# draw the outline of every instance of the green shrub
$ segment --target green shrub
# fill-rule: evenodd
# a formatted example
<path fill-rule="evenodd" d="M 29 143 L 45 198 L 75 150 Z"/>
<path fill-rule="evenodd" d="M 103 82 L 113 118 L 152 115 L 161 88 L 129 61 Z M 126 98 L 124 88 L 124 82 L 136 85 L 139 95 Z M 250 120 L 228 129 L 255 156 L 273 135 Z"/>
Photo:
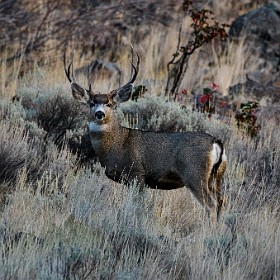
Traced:
<path fill-rule="evenodd" d="M 147 96 L 136 101 L 138 102 L 129 101 L 123 104 L 119 110 L 118 109 L 123 121 L 123 125 L 149 131 L 173 132 L 180 131 L 201 131 L 210 133 L 218 137 L 225 138 L 230 132 L 230 127 L 216 119 L 209 121 L 206 115 L 187 108 L 183 108 L 176 102 L 165 101 L 163 97 L 157 97 Z"/>
<path fill-rule="evenodd" d="M 14 183 L 16 180 L 20 172 L 22 172 L 25 167 L 28 171 L 30 176 L 36 175 L 41 166 L 41 156 L 43 153 L 43 147 L 41 142 L 36 139 L 31 139 L 26 131 L 24 127 L 15 124 L 11 124 L 6 121 L 5 122 L 1 121 L 0 124 L 0 159 L 1 157 L 0 166 L 0 182 L 9 181 Z"/>

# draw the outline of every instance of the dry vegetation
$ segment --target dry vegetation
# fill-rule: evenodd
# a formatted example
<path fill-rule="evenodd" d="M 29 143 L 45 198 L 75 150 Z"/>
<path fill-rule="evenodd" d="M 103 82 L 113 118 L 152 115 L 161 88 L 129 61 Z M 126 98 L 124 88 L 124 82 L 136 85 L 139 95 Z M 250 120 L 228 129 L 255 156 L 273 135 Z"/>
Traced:
<path fill-rule="evenodd" d="M 253 139 L 237 129 L 234 117 L 222 121 L 218 115 L 212 115 L 211 121 L 203 114 L 191 110 L 191 104 L 166 101 L 163 96 L 166 79 L 165 67 L 175 48 L 178 34 L 177 21 L 173 19 L 167 27 L 157 23 L 151 26 L 151 30 L 135 46 L 142 60 L 137 84 L 146 85 L 148 92 L 136 102 L 131 101 L 118 110 L 123 123 L 127 125 L 132 123 L 131 118 L 138 119 L 136 125 L 141 128 L 167 131 L 180 130 L 195 130 L 206 131 L 224 140 L 228 158 L 228 167 L 224 182 L 224 192 L 228 195 L 229 203 L 219 223 L 213 228 L 203 210 L 187 189 L 164 191 L 147 189 L 141 198 L 137 193 L 134 182 L 128 187 L 113 182 L 105 176 L 103 168 L 93 160 L 94 156 L 86 134 L 87 109 L 79 105 L 72 99 L 69 85 L 64 76 L 60 50 L 54 55 L 56 63 L 40 65 L 28 58 L 29 69 L 23 76 L 19 76 L 28 54 L 21 53 L 20 57 L 11 64 L 9 58 L 11 49 L 3 51 L 1 55 L 0 150 L 0 279 L 280 279 L 280 139 L 279 124 L 273 114 L 280 111 L 277 106 L 261 108 L 257 115 L 262 129 Z M 195 54 L 189 61 L 189 67 L 182 84 L 187 89 L 199 89 L 213 81 L 218 83 L 224 95 L 229 85 L 244 77 L 244 66 L 242 62 L 250 56 L 241 42 L 236 46 L 231 45 L 226 55 L 222 57 L 216 45 L 209 45 L 205 54 Z M 230 22 L 236 15 L 244 13 L 253 6 L 236 6 L 234 1 L 212 1 L 212 8 L 221 19 Z M 128 77 L 128 63 L 129 47 L 119 42 L 117 47 L 104 53 L 104 59 L 116 56 L 124 77 Z M 116 81 L 101 77 L 93 84 L 97 91 L 105 92 L 117 86 Z M 130 30 L 127 34 L 127 41 L 138 41 Z M 85 65 L 90 59 L 82 55 L 79 66 Z M 214 63 L 209 67 L 209 57 L 214 58 Z M 252 70 L 257 65 L 250 57 Z M 226 13 L 229 4 L 233 14 Z M 16 100 L 10 100 L 16 94 Z"/>

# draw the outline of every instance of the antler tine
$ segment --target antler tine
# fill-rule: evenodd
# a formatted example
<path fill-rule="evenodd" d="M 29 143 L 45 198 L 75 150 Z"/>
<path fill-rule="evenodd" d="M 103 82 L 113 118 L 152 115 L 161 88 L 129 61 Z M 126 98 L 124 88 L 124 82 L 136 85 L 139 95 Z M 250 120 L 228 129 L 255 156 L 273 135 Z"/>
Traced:
<path fill-rule="evenodd" d="M 132 44 L 130 44 L 131 50 L 131 55 L 130 53 L 131 56 L 130 61 L 131 65 L 135 64 L 134 63 L 134 49 Z M 128 80 L 131 80 L 133 75 L 134 70 L 133 67 L 132 65 L 131 67 L 130 79 Z"/>
<path fill-rule="evenodd" d="M 70 69 L 72 62 L 72 60 L 70 63 L 68 67 L 66 67 L 66 54 L 67 44 L 64 51 L 63 62 L 64 60 L 64 69 L 66 76 L 71 84 L 72 81 L 70 77 Z"/>
<path fill-rule="evenodd" d="M 64 70 L 67 77 L 70 83 L 74 82 L 75 84 L 76 82 L 74 72 L 74 61 L 73 63 L 74 57 L 74 52 L 71 52 L 71 60 L 67 68 L 66 65 L 66 53 L 67 45 L 66 45 L 63 58 L 64 62 Z M 72 71 L 72 74 L 70 78 L 70 72 Z M 71 68 L 71 71 L 70 70 Z"/>
<path fill-rule="evenodd" d="M 76 83 L 74 71 L 74 54 L 75 50 L 71 52 L 71 61 L 69 67 L 69 69 L 71 65 L 72 67 L 72 80 L 75 84 Z"/>
<path fill-rule="evenodd" d="M 131 75 L 130 79 L 126 85 L 129 84 L 133 83 L 135 80 L 137 76 L 139 71 L 140 59 L 139 55 L 136 51 L 137 59 L 137 65 L 135 66 L 133 61 L 134 55 L 134 50 L 132 44 L 131 47 L 131 54 L 132 58 L 130 64 L 131 62 Z"/>
<path fill-rule="evenodd" d="M 139 55 L 136 51 L 137 59 L 137 64 L 135 68 L 135 66 L 132 62 L 131 64 L 134 71 L 134 74 L 130 80 L 129 83 L 133 83 L 135 80 L 137 76 L 139 71 L 140 59 Z"/>
<path fill-rule="evenodd" d="M 91 91 L 91 87 L 90 76 L 90 70 L 91 66 L 89 65 L 87 68 L 87 77 L 88 85 L 89 89 L 87 90 Z"/>

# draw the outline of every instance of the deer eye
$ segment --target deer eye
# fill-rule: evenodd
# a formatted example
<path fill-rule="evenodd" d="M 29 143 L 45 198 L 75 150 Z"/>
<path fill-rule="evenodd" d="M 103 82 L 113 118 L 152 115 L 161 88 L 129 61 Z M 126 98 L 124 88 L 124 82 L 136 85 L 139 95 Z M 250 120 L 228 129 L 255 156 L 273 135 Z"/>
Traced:
<path fill-rule="evenodd" d="M 95 106 L 95 103 L 93 102 L 91 102 L 89 103 L 90 107 L 91 108 Z"/>

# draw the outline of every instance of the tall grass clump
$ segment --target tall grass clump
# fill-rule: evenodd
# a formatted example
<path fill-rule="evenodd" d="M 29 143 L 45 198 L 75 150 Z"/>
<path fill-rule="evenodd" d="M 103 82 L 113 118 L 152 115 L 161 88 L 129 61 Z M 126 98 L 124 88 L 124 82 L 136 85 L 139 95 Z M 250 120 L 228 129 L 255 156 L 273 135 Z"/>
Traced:
<path fill-rule="evenodd" d="M 1 132 L 0 137 L 0 155 L 1 159 L 0 166 L 0 178 L 1 182 L 8 181 L 15 181 L 20 172 L 25 168 L 30 169 L 30 175 L 35 172 L 40 165 L 40 156 L 42 153 L 42 147 L 40 142 L 35 140 L 30 139 L 24 127 L 22 127 L 19 125 L 13 125 L 9 123 L 5 122 L 0 122 L 0 128 Z"/>
<path fill-rule="evenodd" d="M 52 194 L 46 191 L 50 184 L 42 179 L 36 183 L 42 186 L 41 191 L 29 192 L 25 185 L 20 185 L 10 198 L 2 217 L 1 248 L 5 254 L 1 256 L 2 270 L 1 277 L 9 277 L 22 279 L 31 277 L 38 278 L 43 277 L 60 279 L 76 277 L 78 278 L 89 277 L 108 279 L 128 277 L 145 278 L 160 277 L 166 274 L 165 269 L 171 267 L 172 261 L 165 247 L 165 240 L 161 239 L 150 230 L 153 226 L 148 218 L 148 212 L 140 205 L 133 185 L 129 191 L 121 187 L 115 191 L 112 187 L 106 189 L 106 185 L 110 184 L 108 179 L 104 180 L 104 174 L 87 170 L 81 170 L 73 178 L 73 174 L 69 175 L 64 181 L 68 186 L 67 197 L 60 192 L 54 186 Z"/>

